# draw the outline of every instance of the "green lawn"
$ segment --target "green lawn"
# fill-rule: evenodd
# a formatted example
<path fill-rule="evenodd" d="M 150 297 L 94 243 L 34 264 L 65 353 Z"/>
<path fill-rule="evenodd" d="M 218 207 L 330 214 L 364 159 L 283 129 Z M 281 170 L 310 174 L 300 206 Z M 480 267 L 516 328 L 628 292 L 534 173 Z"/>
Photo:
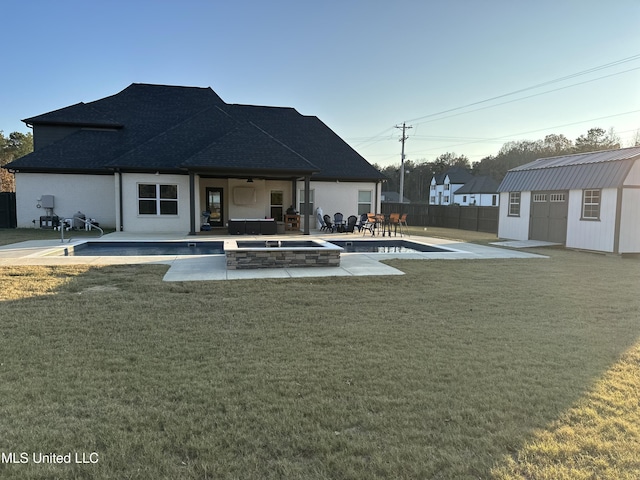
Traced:
<path fill-rule="evenodd" d="M 1 479 L 77 478 L 116 479 L 484 479 L 640 478 L 640 295 L 640 261 L 633 259 L 553 249 L 536 249 L 550 259 L 446 261 L 389 261 L 405 276 L 175 283 L 161 282 L 167 266 L 51 267 L 0 267 L 0 452 L 98 454 L 96 464 L 0 464 Z"/>

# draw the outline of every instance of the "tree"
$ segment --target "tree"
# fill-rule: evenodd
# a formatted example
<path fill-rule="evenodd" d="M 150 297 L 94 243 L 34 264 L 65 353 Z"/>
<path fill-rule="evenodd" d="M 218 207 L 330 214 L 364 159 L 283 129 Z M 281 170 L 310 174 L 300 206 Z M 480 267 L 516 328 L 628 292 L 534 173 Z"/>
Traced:
<path fill-rule="evenodd" d="M 471 171 L 471 165 L 469 159 L 464 155 L 459 156 L 452 152 L 448 152 L 439 156 L 435 159 L 433 163 L 435 168 L 435 173 L 443 173 L 448 169 L 455 166 L 460 167 Z"/>
<path fill-rule="evenodd" d="M 573 142 L 565 137 L 564 135 L 550 134 L 545 137 L 543 143 L 543 148 L 547 156 L 558 156 L 568 154 L 574 152 L 574 147 Z"/>
<path fill-rule="evenodd" d="M 8 137 L 4 137 L 4 132 L 0 130 L 0 167 L 4 166 L 12 161 L 25 155 L 33 151 L 33 137 L 31 132 L 27 133 L 15 132 L 10 133 Z M 13 174 L 4 168 L 0 168 L 0 191 L 15 191 L 15 180 Z"/>
<path fill-rule="evenodd" d="M 595 151 L 616 149 L 620 148 L 620 140 L 611 128 L 609 132 L 607 132 L 601 128 L 593 128 L 588 131 L 586 135 L 582 135 L 575 140 L 575 144 L 574 151 L 577 153 Z"/>

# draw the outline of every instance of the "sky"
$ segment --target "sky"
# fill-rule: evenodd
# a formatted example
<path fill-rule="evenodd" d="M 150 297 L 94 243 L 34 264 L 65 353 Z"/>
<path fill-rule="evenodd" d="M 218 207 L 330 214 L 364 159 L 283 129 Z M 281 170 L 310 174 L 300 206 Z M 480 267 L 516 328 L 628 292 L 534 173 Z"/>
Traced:
<path fill-rule="evenodd" d="M 631 146 L 640 128 L 640 0 L 361 0 L 114 0 L 94 2 L 83 0 L 3 0 L 0 45 L 4 46 L 0 74 L 0 131 L 30 131 L 21 120 L 80 102 L 90 102 L 117 93 L 133 83 L 210 87 L 227 103 L 293 107 L 302 114 L 317 116 L 371 163 L 382 167 L 401 163 L 401 124 L 408 125 L 404 158 L 415 162 L 430 161 L 447 152 L 467 156 L 472 163 L 497 153 L 505 142 L 542 139 L 549 134 L 564 134 L 571 141 L 595 127 L 614 130 L 625 146 Z"/>

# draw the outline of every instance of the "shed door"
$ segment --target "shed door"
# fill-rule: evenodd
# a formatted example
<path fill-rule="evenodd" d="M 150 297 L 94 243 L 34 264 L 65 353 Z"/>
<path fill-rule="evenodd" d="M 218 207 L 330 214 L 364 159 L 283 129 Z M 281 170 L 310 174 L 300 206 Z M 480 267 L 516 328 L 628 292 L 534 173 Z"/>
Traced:
<path fill-rule="evenodd" d="M 532 197 L 530 219 L 530 231 L 529 238 L 533 240 L 538 240 L 564 244 L 566 239 L 568 208 L 568 192 L 564 191 L 552 191 L 550 192 L 532 192 Z"/>

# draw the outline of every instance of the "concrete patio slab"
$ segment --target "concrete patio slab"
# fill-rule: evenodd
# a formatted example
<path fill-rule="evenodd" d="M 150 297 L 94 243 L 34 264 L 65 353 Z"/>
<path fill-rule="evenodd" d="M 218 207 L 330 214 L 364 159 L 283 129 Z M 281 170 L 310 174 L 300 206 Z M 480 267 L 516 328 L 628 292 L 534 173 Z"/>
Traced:
<path fill-rule="evenodd" d="M 140 256 L 64 256 L 64 247 L 94 240 L 89 238 L 69 241 L 62 243 L 58 240 L 47 240 L 29 241 L 0 247 L 0 265 L 75 265 L 164 264 L 170 266 L 164 277 L 164 281 L 214 281 L 264 278 L 285 279 L 320 277 L 335 277 L 379 275 L 403 275 L 403 272 L 381 262 L 388 259 L 432 260 L 441 259 L 452 260 L 506 258 L 548 258 L 544 256 L 502 247 L 505 243 L 499 241 L 495 247 L 427 237 L 411 237 L 409 241 L 431 245 L 436 245 L 449 250 L 445 252 L 392 253 L 342 253 L 339 267 L 322 267 L 266 268 L 242 270 L 226 270 L 226 256 L 220 254 L 191 256 L 168 255 Z M 184 240 L 200 242 L 219 241 L 235 237 L 216 236 L 212 237 L 164 234 L 135 235 L 118 232 L 101 237 L 99 241 L 133 241 Z M 294 236 L 288 235 L 284 237 L 271 236 L 270 239 L 309 239 L 305 235 Z M 328 235 L 321 238 L 328 241 L 347 238 Z M 351 235 L 348 240 L 359 240 L 363 238 L 358 235 Z M 246 240 L 265 237 L 242 236 Z M 384 240 L 384 238 L 374 238 L 370 240 Z"/>
<path fill-rule="evenodd" d="M 491 245 L 494 245 L 502 247 L 517 248 L 533 248 L 537 247 L 558 246 L 562 245 L 561 243 L 557 243 L 545 241 L 535 240 L 526 240 L 518 241 L 512 240 L 514 241 L 509 241 L 491 242 Z"/>

